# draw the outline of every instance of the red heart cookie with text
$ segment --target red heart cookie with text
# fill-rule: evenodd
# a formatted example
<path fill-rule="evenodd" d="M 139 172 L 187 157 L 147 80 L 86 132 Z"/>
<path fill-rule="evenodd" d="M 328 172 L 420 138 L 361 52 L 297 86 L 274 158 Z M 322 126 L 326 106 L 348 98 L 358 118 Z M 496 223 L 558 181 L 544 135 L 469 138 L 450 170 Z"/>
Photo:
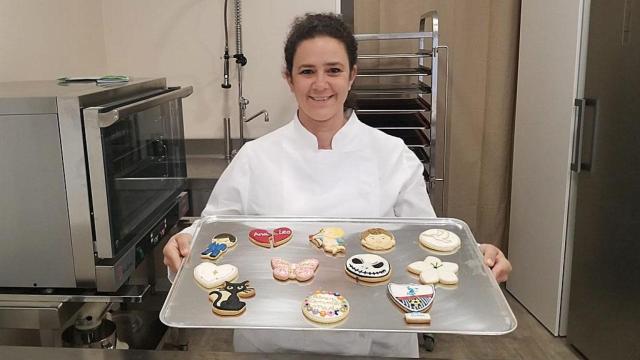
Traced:
<path fill-rule="evenodd" d="M 250 241 L 259 246 L 270 248 L 271 246 L 271 239 L 272 235 L 269 231 L 262 229 L 254 229 L 249 232 L 249 237 Z"/>
<path fill-rule="evenodd" d="M 282 228 L 278 228 L 273 231 L 273 246 L 276 247 L 281 245 L 284 244 L 290 240 L 291 240 L 293 232 L 290 228 L 284 227 L 280 227 Z"/>

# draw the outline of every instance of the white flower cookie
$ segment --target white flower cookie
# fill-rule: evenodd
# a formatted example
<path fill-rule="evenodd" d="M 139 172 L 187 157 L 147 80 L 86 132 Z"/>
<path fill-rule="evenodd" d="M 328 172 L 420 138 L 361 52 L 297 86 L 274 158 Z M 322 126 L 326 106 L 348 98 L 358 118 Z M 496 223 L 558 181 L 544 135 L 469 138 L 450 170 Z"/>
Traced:
<path fill-rule="evenodd" d="M 447 262 L 443 262 L 436 257 L 430 256 L 427 256 L 424 261 L 419 261 L 409 264 L 407 268 L 409 272 L 416 274 L 420 276 L 420 281 L 424 284 L 434 284 L 439 283 L 449 285 L 453 285 L 458 283 L 457 273 L 459 268 L 456 263 Z"/>
<path fill-rule="evenodd" d="M 235 279 L 238 275 L 238 268 L 230 264 L 218 265 L 208 262 L 203 262 L 196 266 L 193 271 L 195 280 L 203 287 L 209 289 L 216 288 L 228 281 Z"/>
<path fill-rule="evenodd" d="M 455 234 L 447 230 L 439 229 L 430 229 L 420 233 L 419 240 L 421 244 L 430 249 L 438 251 L 447 252 L 453 251 L 458 249 L 461 245 L 461 241 L 459 237 Z"/>

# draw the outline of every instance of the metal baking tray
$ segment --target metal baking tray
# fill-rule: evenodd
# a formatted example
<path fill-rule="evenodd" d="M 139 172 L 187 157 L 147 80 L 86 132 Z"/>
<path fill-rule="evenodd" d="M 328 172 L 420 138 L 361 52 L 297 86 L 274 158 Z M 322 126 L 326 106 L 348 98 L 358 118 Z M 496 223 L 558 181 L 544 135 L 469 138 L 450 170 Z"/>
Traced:
<path fill-rule="evenodd" d="M 364 219 L 241 217 L 218 216 L 205 218 L 198 225 L 190 256 L 186 258 L 167 297 L 160 314 L 161 321 L 170 327 L 187 328 L 227 328 L 349 331 L 448 333 L 494 335 L 509 333 L 516 328 L 516 320 L 490 270 L 484 265 L 476 242 L 467 225 L 460 220 L 443 218 L 431 219 L 388 218 Z M 382 227 L 392 232 L 396 238 L 395 248 L 381 255 L 389 261 L 392 267 L 391 283 L 419 283 L 419 279 L 406 270 L 407 265 L 431 255 L 459 265 L 459 284 L 455 286 L 438 286 L 430 313 L 432 318 L 431 325 L 410 325 L 404 322 L 404 314 L 392 301 L 387 293 L 387 281 L 374 286 L 359 284 L 344 272 L 344 263 L 349 256 L 370 252 L 360 245 L 359 233 L 371 227 Z M 247 303 L 246 311 L 238 316 L 220 316 L 213 314 L 207 292 L 198 286 L 193 277 L 193 268 L 202 262 L 200 252 L 215 234 L 233 233 L 238 239 L 237 246 L 217 260 L 216 264 L 232 264 L 239 268 L 239 281 L 249 280 L 256 291 L 255 297 L 242 300 Z M 301 310 L 303 299 L 317 290 L 338 291 L 346 297 L 351 307 L 349 317 L 332 326 L 317 324 L 306 319 Z M 317 258 L 320 264 L 314 278 L 306 283 L 281 282 L 273 278 L 269 259 L 275 256 L 297 262 L 310 257 Z M 457 234 L 462 240 L 462 247 L 453 254 L 439 254 L 422 247 L 417 240 L 420 233 L 431 228 L 447 229 Z M 309 242 L 308 236 L 329 225 L 342 227 L 346 232 L 347 255 L 328 256 Z M 294 233 L 291 241 L 279 247 L 270 249 L 257 246 L 248 240 L 247 234 L 252 228 L 273 229 L 284 226 L 290 227 Z"/>
<path fill-rule="evenodd" d="M 364 114 L 358 114 L 359 120 L 369 126 L 379 129 L 402 129 L 425 130 L 430 128 L 429 119 L 420 113 L 381 114 L 362 113 Z"/>
<path fill-rule="evenodd" d="M 403 99 L 388 99 L 384 98 L 372 99 L 365 99 L 357 98 L 357 107 L 356 111 L 358 115 L 363 114 L 375 113 L 376 114 L 382 114 L 413 113 L 417 113 L 431 110 L 431 106 L 425 99 L 418 97 L 419 98 Z"/>

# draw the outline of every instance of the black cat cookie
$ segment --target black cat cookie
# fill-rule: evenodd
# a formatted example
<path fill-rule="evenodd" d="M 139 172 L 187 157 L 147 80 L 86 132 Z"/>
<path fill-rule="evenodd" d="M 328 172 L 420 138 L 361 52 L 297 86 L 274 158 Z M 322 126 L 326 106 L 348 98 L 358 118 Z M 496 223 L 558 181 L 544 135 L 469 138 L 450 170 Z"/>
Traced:
<path fill-rule="evenodd" d="M 212 303 L 212 310 L 215 314 L 225 316 L 239 315 L 245 311 L 246 307 L 246 303 L 240 300 L 240 298 L 247 298 L 255 295 L 255 289 L 250 287 L 249 288 L 249 280 L 237 283 L 226 281 L 224 286 L 209 293 L 209 299 Z"/>

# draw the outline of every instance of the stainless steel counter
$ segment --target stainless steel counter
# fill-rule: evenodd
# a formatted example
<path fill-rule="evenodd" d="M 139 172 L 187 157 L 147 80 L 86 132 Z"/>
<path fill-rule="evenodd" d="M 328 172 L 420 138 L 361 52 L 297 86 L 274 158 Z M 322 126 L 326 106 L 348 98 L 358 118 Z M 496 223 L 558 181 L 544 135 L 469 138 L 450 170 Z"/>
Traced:
<path fill-rule="evenodd" d="M 221 360 L 232 359 L 236 360 L 271 359 L 293 360 L 294 359 L 326 359 L 327 355 L 287 354 L 238 353 L 211 352 L 173 351 L 127 350 L 74 349 L 70 348 L 26 347 L 0 346 L 0 359 L 23 360 L 41 359 L 56 360 L 81 359 L 122 360 L 173 360 L 177 359 L 184 360 Z M 332 355 L 331 358 L 336 359 L 342 358 L 355 359 L 384 359 L 376 357 L 345 357 Z"/>

